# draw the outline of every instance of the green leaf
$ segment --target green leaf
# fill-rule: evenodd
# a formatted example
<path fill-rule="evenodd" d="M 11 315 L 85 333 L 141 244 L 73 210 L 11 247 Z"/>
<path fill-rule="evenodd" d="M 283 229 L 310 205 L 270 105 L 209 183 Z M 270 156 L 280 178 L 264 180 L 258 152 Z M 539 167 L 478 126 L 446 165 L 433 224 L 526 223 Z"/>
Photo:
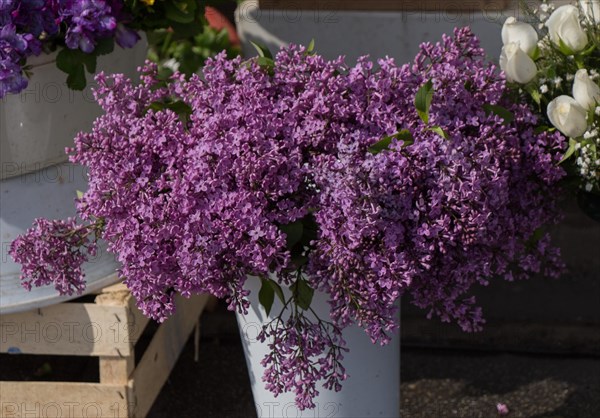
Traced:
<path fill-rule="evenodd" d="M 308 54 L 312 54 L 314 52 L 315 44 L 315 40 L 313 37 L 310 42 L 306 49 L 306 53 Z"/>
<path fill-rule="evenodd" d="M 189 105 L 182 101 L 169 102 L 155 101 L 148 106 L 146 110 L 162 111 L 163 110 L 168 109 L 174 112 L 178 115 L 180 120 L 185 124 L 189 118 L 193 111 Z"/>
<path fill-rule="evenodd" d="M 566 152 L 558 164 L 561 164 L 572 156 L 576 149 L 575 146 L 576 148 L 577 141 L 571 138 L 569 140 L 569 146 Z"/>
<path fill-rule="evenodd" d="M 313 290 L 303 278 L 299 278 L 290 288 L 294 296 L 296 304 L 301 308 L 305 310 L 309 309 L 313 298 L 314 292 L 314 288 Z"/>
<path fill-rule="evenodd" d="M 196 2 L 188 0 L 186 1 L 177 2 L 173 1 L 167 1 L 164 3 L 165 11 L 165 16 L 170 20 L 176 22 L 185 24 L 194 22 L 195 18 Z"/>
<path fill-rule="evenodd" d="M 68 74 L 67 81 L 68 87 L 74 90 L 83 90 L 86 85 L 86 81 L 84 65 L 87 67 L 88 71 L 93 73 L 96 69 L 96 56 L 92 54 L 87 54 L 79 50 L 73 50 L 66 48 L 64 48 L 58 53 L 56 63 L 58 68 L 62 71 Z"/>
<path fill-rule="evenodd" d="M 445 131 L 439 126 L 434 126 L 427 129 L 436 133 L 445 139 L 449 139 L 449 137 L 446 131 Z"/>
<path fill-rule="evenodd" d="M 558 48 L 560 52 L 566 56 L 574 55 L 574 52 L 564 43 L 562 39 L 559 38 L 559 43 Z"/>
<path fill-rule="evenodd" d="M 112 38 L 105 38 L 98 41 L 94 50 L 94 55 L 99 56 L 109 54 L 113 52 L 114 48 L 114 38 L 110 37 Z"/>
<path fill-rule="evenodd" d="M 88 72 L 92 74 L 96 72 L 97 60 L 97 56 L 93 54 L 88 54 L 82 53 L 81 60 L 84 64 L 87 69 Z"/>
<path fill-rule="evenodd" d="M 433 84 L 431 80 L 422 85 L 419 89 L 416 94 L 415 99 L 415 106 L 420 118 L 421 118 L 424 123 L 428 123 L 429 119 L 429 111 L 433 96 Z"/>
<path fill-rule="evenodd" d="M 268 279 L 269 284 L 270 284 L 274 291 L 274 292 L 282 303 L 283 304 L 285 304 L 285 298 L 281 286 L 276 282 L 274 280 Z"/>
<path fill-rule="evenodd" d="M 589 48 L 578 53 L 578 55 L 582 56 L 586 56 L 592 54 L 596 48 L 596 45 L 592 43 L 592 44 Z"/>
<path fill-rule="evenodd" d="M 386 136 L 368 148 L 368 152 L 375 155 L 383 151 L 388 149 L 393 139 L 401 140 L 404 142 L 403 147 L 409 146 L 414 143 L 414 139 L 411 133 L 406 129 L 404 129 L 392 135 Z"/>
<path fill-rule="evenodd" d="M 81 66 L 81 62 L 76 58 L 75 53 L 76 50 L 71 50 L 67 48 L 62 48 L 57 55 L 56 62 L 57 67 L 62 71 L 68 74 L 75 71 L 77 67 Z"/>
<path fill-rule="evenodd" d="M 526 90 L 537 105 L 540 106 L 541 104 L 542 95 L 535 85 L 530 85 L 525 88 Z"/>
<path fill-rule="evenodd" d="M 303 233 L 304 228 L 302 222 L 303 221 L 298 220 L 291 223 L 283 225 L 279 227 L 282 232 L 286 234 L 286 242 L 288 250 L 292 250 L 295 245 L 301 240 Z"/>
<path fill-rule="evenodd" d="M 588 110 L 587 117 L 587 119 L 586 117 L 589 126 L 593 126 L 594 125 L 594 121 L 596 117 L 595 108 L 597 106 L 591 106 Z"/>
<path fill-rule="evenodd" d="M 540 125 L 534 129 L 534 133 L 537 135 L 542 133 L 545 132 L 553 132 L 557 129 L 556 128 L 545 125 Z"/>
<path fill-rule="evenodd" d="M 85 193 L 79 190 L 76 190 L 77 199 L 81 200 L 83 198 L 84 194 Z"/>
<path fill-rule="evenodd" d="M 173 111 L 177 114 L 182 118 L 182 117 L 187 120 L 187 119 L 192 113 L 193 112 L 191 107 L 186 103 L 182 101 L 175 101 L 175 102 L 168 103 L 167 108 Z"/>
<path fill-rule="evenodd" d="M 257 62 L 261 67 L 266 68 L 271 71 L 274 67 L 274 60 L 268 57 L 262 57 L 262 56 L 257 58 Z"/>
<path fill-rule="evenodd" d="M 258 295 L 259 300 L 260 304 L 264 307 L 267 315 L 269 315 L 274 301 L 275 294 L 274 289 L 270 283 L 268 283 L 272 280 L 261 278 L 262 285 Z"/>
<path fill-rule="evenodd" d="M 487 115 L 494 114 L 500 117 L 504 120 L 504 125 L 509 125 L 514 119 L 514 114 L 507 109 L 501 106 L 497 105 L 487 104 L 483 104 L 483 108 Z"/>
<path fill-rule="evenodd" d="M 531 236 L 527 239 L 526 244 L 527 248 L 531 249 L 535 248 L 536 244 L 543 238 L 546 232 L 544 228 L 540 227 L 535 230 Z"/>
<path fill-rule="evenodd" d="M 296 270 L 301 267 L 305 265 L 308 261 L 308 257 L 304 255 L 296 254 L 297 255 L 292 255 L 291 259 L 291 263 L 293 270 Z"/>
<path fill-rule="evenodd" d="M 83 65 L 80 65 L 72 72 L 68 74 L 67 81 L 67 85 L 70 89 L 75 90 L 79 90 L 79 91 L 84 89 L 86 85 L 86 81 L 85 72 Z"/>
<path fill-rule="evenodd" d="M 250 42 L 257 52 L 259 57 L 261 57 L 268 58 L 272 60 L 273 57 L 271 53 L 268 48 L 263 45 L 250 41 Z"/>

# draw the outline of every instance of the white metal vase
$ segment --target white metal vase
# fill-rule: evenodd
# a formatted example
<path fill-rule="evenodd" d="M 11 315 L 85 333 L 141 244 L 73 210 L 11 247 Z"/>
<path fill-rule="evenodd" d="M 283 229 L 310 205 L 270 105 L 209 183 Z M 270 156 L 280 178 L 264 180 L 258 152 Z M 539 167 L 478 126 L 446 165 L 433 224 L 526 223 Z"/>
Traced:
<path fill-rule="evenodd" d="M 9 95 L 0 100 L 0 234 L 2 246 L 2 257 L 0 261 L 0 313 L 11 313 L 40 307 L 66 300 L 71 297 L 60 296 L 53 286 L 45 286 L 26 291 L 20 284 L 20 265 L 16 264 L 8 254 L 11 242 L 30 227 L 36 218 L 64 219 L 75 215 L 75 200 L 77 191 L 84 191 L 87 187 L 87 179 L 84 167 L 68 163 L 64 148 L 72 146 L 75 135 L 81 131 L 89 131 L 95 118 L 101 114 L 101 109 L 93 99 L 91 89 L 95 84 L 91 75 L 87 74 L 88 86 L 84 91 L 70 91 L 65 84 L 67 75 L 56 67 L 56 53 L 31 58 L 28 62 L 32 73 L 27 89 L 19 94 Z M 144 62 L 147 48 L 145 38 L 132 49 L 125 50 L 115 46 L 113 53 L 98 58 L 97 72 L 122 73 L 131 77 L 135 76 L 136 68 Z M 117 267 L 114 257 L 101 244 L 97 256 L 84 266 L 88 292 L 101 288 L 117 280 L 114 274 Z"/>
<path fill-rule="evenodd" d="M 383 347 L 377 344 L 372 344 L 366 332 L 356 325 L 343 330 L 343 336 L 350 351 L 344 355 L 343 363 L 349 378 L 342 383 L 343 387 L 340 392 L 330 391 L 318 386 L 320 394 L 315 400 L 316 408 L 309 410 L 300 411 L 294 401 L 295 393 L 283 393 L 276 397 L 265 388 L 265 384 L 262 380 L 264 369 L 260 362 L 269 351 L 267 342 L 261 343 L 256 338 L 263 325 L 269 322 L 282 308 L 281 302 L 276 297 L 269 317 L 258 301 L 258 294 L 261 284 L 257 277 L 249 277 L 244 287 L 252 292 L 249 297 L 251 306 L 247 315 L 236 314 L 247 363 L 258 418 L 316 418 L 333 417 L 337 418 L 398 417 L 400 406 L 400 335 L 395 335 L 390 343 Z M 320 292 L 315 292 L 311 306 L 321 318 L 329 318 L 329 306 L 326 295 Z M 290 292 L 284 289 L 288 297 Z"/>

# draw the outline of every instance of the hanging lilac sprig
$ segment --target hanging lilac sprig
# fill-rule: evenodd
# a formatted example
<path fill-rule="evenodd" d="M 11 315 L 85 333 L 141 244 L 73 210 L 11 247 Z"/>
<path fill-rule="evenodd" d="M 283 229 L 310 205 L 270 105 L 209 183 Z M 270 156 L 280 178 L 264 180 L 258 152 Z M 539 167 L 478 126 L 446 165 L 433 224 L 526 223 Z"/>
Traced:
<path fill-rule="evenodd" d="M 341 390 L 343 381 L 349 378 L 343 365 L 344 353 L 348 351 L 340 328 L 335 324 L 320 317 L 311 306 L 299 301 L 298 286 L 293 286 L 292 295 L 283 301 L 283 307 L 277 316 L 264 325 L 257 338 L 261 343 L 267 343 L 270 353 L 260 362 L 265 369 L 263 377 L 266 386 L 275 396 L 287 392 L 294 392 L 297 406 L 302 409 L 315 407 L 314 398 L 320 394 L 316 384 L 323 380 L 323 388 L 337 392 Z M 298 283 L 303 283 L 302 272 L 297 271 Z M 273 282 L 263 279 L 263 286 L 272 286 Z M 271 309 L 267 304 L 267 312 Z"/>
<path fill-rule="evenodd" d="M 11 243 L 10 252 L 15 261 L 21 264 L 23 284 L 29 290 L 34 286 L 54 285 L 57 291 L 62 295 L 82 292 L 85 288 L 85 275 L 82 269 L 83 263 L 96 255 L 97 243 L 102 227 L 102 222 L 88 225 L 79 225 L 73 217 L 66 220 L 49 221 L 45 219 L 36 219 L 32 228 Z"/>

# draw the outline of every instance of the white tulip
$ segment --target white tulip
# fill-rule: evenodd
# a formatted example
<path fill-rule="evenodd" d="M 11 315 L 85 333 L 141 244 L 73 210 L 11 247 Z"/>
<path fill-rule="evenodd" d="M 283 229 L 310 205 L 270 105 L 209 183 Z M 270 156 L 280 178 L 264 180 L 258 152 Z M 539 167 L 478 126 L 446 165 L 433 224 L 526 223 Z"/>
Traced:
<path fill-rule="evenodd" d="M 570 96 L 562 95 L 550 102 L 547 109 L 547 115 L 553 125 L 560 131 L 567 136 L 573 138 L 579 137 L 585 133 L 587 129 L 586 110 L 578 104 L 578 102 Z"/>
<path fill-rule="evenodd" d="M 579 0 L 580 6 L 588 20 L 595 23 L 600 23 L 600 0 Z"/>
<path fill-rule="evenodd" d="M 502 40 L 504 45 L 515 42 L 519 43 L 521 48 L 529 55 L 532 56 L 537 46 L 538 40 L 538 34 L 532 26 L 523 22 L 519 22 L 515 17 L 508 17 L 506 20 L 502 28 Z"/>
<path fill-rule="evenodd" d="M 572 5 L 564 5 L 555 10 L 546 22 L 551 40 L 558 46 L 561 40 L 572 52 L 577 52 L 583 50 L 586 46 L 588 42 L 588 38 L 586 33 L 582 28 L 579 19 L 579 9 Z"/>
<path fill-rule="evenodd" d="M 532 80 L 536 76 L 537 68 L 534 62 L 520 47 L 519 43 L 515 42 L 512 42 L 507 44 L 503 47 L 499 62 L 501 69 L 505 72 L 507 80 L 519 83 L 520 84 L 525 84 Z"/>
<path fill-rule="evenodd" d="M 590 109 L 596 106 L 597 103 L 600 103 L 600 87 L 591 80 L 586 69 L 581 69 L 576 72 L 573 87 L 573 96 L 578 103 L 585 109 Z"/>

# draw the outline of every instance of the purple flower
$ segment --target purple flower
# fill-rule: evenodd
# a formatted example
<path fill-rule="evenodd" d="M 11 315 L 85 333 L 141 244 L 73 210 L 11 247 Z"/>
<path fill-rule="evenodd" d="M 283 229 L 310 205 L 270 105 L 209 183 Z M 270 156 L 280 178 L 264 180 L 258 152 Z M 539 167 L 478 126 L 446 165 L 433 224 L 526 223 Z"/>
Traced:
<path fill-rule="evenodd" d="M 118 22 L 116 30 L 116 43 L 123 48 L 131 48 L 140 40 L 140 36 L 136 31 L 126 27 L 124 24 Z"/>
<path fill-rule="evenodd" d="M 65 40 L 67 46 L 72 49 L 80 49 L 84 52 L 89 53 L 93 51 L 98 40 L 112 35 L 117 26 L 117 22 L 115 18 L 111 13 L 111 6 L 104 0 L 65 0 L 61 5 L 61 17 L 68 27 Z"/>
<path fill-rule="evenodd" d="M 22 277 L 23 285 L 30 290 L 32 286 L 53 285 L 60 294 L 81 293 L 85 287 L 85 280 L 82 265 L 90 256 L 94 256 L 96 252 L 96 242 L 89 239 L 90 231 L 88 227 L 77 225 L 74 219 L 51 221 L 43 219 L 36 219 L 33 226 L 22 236 L 12 242 L 9 253 L 15 261 L 22 264 Z"/>
<path fill-rule="evenodd" d="M 17 94 L 28 86 L 28 79 L 23 75 L 20 65 L 16 64 L 9 60 L 0 59 L 0 99 L 9 93 Z"/>
<path fill-rule="evenodd" d="M 38 0 L 25 0 L 17 2 L 12 2 L 12 5 L 17 6 L 12 8 L 11 16 L 14 23 L 20 30 L 20 32 L 30 33 L 33 37 L 38 38 L 44 32 L 48 35 L 53 35 L 57 33 L 58 29 L 58 23 L 56 17 L 56 6 L 54 1 Z"/>
<path fill-rule="evenodd" d="M 0 31 L 0 58 L 18 60 L 24 55 L 28 48 L 28 43 L 24 36 L 16 32 L 16 26 L 10 24 L 3 27 Z"/>

